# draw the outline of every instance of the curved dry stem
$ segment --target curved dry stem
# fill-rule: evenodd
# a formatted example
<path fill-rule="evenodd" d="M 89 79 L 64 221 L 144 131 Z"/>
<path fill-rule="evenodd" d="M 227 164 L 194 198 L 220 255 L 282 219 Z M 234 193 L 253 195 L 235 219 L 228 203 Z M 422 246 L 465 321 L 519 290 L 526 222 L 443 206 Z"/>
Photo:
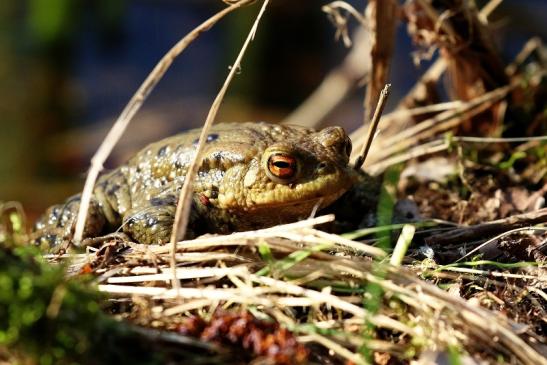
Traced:
<path fill-rule="evenodd" d="M 240 68 L 241 61 L 250 43 L 254 38 L 259 22 L 270 0 L 265 0 L 249 33 L 233 65 L 231 66 L 230 71 L 221 89 L 212 104 L 201 132 L 194 157 L 190 163 L 180 193 L 175 215 L 171 239 L 171 265 L 173 273 L 173 287 L 178 290 L 179 286 L 178 278 L 176 279 L 176 259 L 175 257 L 177 240 L 185 236 L 191 205 L 191 193 L 194 178 L 201 162 L 201 156 L 209 130 L 213 123 L 219 109 L 220 105 L 233 78 Z"/>
<path fill-rule="evenodd" d="M 74 237 L 74 243 L 77 245 L 81 242 L 85 225 L 87 212 L 95 183 L 105 161 L 120 138 L 123 134 L 129 123 L 138 111 L 148 96 L 164 75 L 176 57 L 178 57 L 187 47 L 191 43 L 202 33 L 209 29 L 227 14 L 243 6 L 253 2 L 255 0 L 242 0 L 222 10 L 201 24 L 184 37 L 163 56 L 127 104 L 91 160 L 91 165 L 85 183 L 77 218 Z"/>

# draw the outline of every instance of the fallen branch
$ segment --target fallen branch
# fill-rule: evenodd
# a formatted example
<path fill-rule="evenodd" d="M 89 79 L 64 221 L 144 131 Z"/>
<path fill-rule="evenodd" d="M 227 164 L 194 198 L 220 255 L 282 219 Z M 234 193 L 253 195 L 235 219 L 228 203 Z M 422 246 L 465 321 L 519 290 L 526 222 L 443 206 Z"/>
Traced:
<path fill-rule="evenodd" d="M 446 245 L 448 244 L 487 238 L 516 228 L 530 226 L 543 223 L 547 223 L 547 207 L 533 212 L 516 215 L 507 218 L 463 228 L 458 228 L 448 232 L 431 236 L 425 239 L 425 242 L 430 245 Z"/>

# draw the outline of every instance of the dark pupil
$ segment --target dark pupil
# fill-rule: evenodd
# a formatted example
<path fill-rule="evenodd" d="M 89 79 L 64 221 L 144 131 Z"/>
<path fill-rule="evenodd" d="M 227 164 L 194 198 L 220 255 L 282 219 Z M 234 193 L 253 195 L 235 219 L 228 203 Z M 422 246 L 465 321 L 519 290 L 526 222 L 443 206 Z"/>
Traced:
<path fill-rule="evenodd" d="M 281 169 L 284 168 L 289 168 L 290 166 L 291 165 L 287 162 L 283 161 L 275 161 L 274 164 L 276 167 Z"/>

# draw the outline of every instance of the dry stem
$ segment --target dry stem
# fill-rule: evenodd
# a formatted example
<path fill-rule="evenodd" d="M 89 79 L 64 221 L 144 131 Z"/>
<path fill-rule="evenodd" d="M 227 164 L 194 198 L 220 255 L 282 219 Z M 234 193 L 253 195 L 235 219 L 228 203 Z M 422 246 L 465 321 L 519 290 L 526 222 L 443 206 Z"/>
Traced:
<path fill-rule="evenodd" d="M 407 148 L 418 141 L 435 136 L 437 133 L 451 129 L 460 124 L 466 119 L 483 111 L 506 96 L 516 85 L 501 87 L 474 99 L 453 110 L 449 110 L 424 121 L 395 135 L 388 139 L 381 141 L 378 146 L 382 149 L 373 156 L 376 161 L 401 151 Z"/>
<path fill-rule="evenodd" d="M 191 43 L 202 33 L 209 29 L 227 14 L 237 9 L 254 1 L 255 0 L 242 0 L 222 10 L 208 19 L 183 38 L 163 56 L 127 104 L 101 144 L 99 148 L 91 160 L 91 165 L 85 183 L 81 198 L 76 224 L 74 236 L 74 244 L 79 245 L 83 237 L 83 233 L 87 216 L 87 212 L 94 186 L 100 172 L 103 168 L 104 163 L 132 119 L 138 111 L 148 96 L 163 76 L 172 63 L 174 59 L 180 55 L 186 48 Z"/>
<path fill-rule="evenodd" d="M 376 108 L 374 114 L 370 123 L 367 135 L 362 149 L 355 163 L 354 168 L 355 170 L 359 170 L 363 164 L 368 154 L 371 145 L 381 117 L 383 111 L 388 97 L 390 92 L 391 84 L 386 84 L 380 94 Z"/>
<path fill-rule="evenodd" d="M 171 235 L 171 266 L 173 274 L 173 287 L 178 291 L 180 285 L 176 275 L 176 257 L 175 257 L 177 241 L 185 235 L 190 213 L 193 181 L 201 162 L 201 156 L 207 136 L 216 116 L 229 85 L 235 75 L 240 70 L 241 61 L 249 44 L 253 40 L 260 20 L 268 4 L 269 0 L 265 0 L 249 33 L 238 55 L 235 60 L 221 89 L 212 104 L 201 132 L 194 157 L 191 161 L 186 174 L 183 185 L 180 192 Z"/>

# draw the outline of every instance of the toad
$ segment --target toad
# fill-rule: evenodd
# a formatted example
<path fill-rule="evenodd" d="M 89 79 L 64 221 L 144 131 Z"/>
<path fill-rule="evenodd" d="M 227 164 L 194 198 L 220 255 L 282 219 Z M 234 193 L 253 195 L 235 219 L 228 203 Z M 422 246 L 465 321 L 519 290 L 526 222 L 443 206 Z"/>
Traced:
<path fill-rule="evenodd" d="M 201 166 L 195 180 L 190 218 L 186 239 L 206 233 L 227 233 L 267 227 L 308 217 L 313 210 L 327 207 L 348 190 L 356 179 L 356 174 L 348 164 L 352 143 L 342 127 L 328 127 L 319 131 L 301 127 L 258 122 L 222 124 L 214 126 L 208 135 Z M 178 197 L 190 163 L 195 156 L 200 130 L 195 129 L 146 146 L 125 164 L 101 176 L 96 183 L 87 216 L 84 237 L 96 237 L 120 229 L 134 241 L 145 244 L 163 244 L 169 241 Z M 33 243 L 53 249 L 72 236 L 81 195 L 74 195 L 63 204 L 51 206 L 34 226 Z"/>

